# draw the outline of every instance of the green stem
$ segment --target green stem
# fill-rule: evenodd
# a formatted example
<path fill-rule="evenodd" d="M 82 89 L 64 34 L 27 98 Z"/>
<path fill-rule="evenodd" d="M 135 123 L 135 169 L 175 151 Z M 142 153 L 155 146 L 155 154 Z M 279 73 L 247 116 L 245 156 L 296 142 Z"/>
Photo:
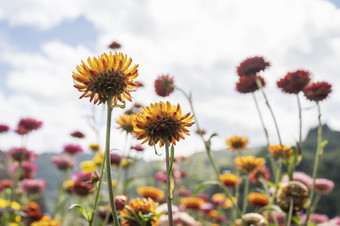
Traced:
<path fill-rule="evenodd" d="M 317 147 L 315 155 L 315 158 L 313 170 L 313 182 L 309 199 L 310 199 L 310 203 L 313 203 L 314 199 L 315 187 L 315 182 L 317 175 L 318 167 L 320 159 L 321 156 L 323 151 L 322 140 L 322 131 L 321 116 L 321 112 L 319 102 L 317 102 L 318 114 L 318 130 Z M 312 205 L 310 205 L 307 210 L 305 225 L 307 226 L 310 215 L 312 212 Z"/>
<path fill-rule="evenodd" d="M 246 213 L 247 205 L 248 202 L 247 197 L 249 190 L 249 178 L 247 175 L 245 181 L 245 186 L 243 198 L 242 214 L 243 216 Z"/>
<path fill-rule="evenodd" d="M 299 146 L 301 145 L 302 139 L 302 111 L 301 106 L 300 99 L 298 94 L 296 94 L 298 106 L 299 114 Z"/>
<path fill-rule="evenodd" d="M 168 214 L 169 226 L 173 226 L 174 224 L 173 222 L 172 207 L 171 188 L 170 177 L 170 171 L 173 169 L 170 169 L 170 165 L 169 148 L 169 143 L 168 139 L 165 139 L 166 164 L 167 178 L 167 202 Z"/>
<path fill-rule="evenodd" d="M 104 155 L 103 157 L 101 169 L 99 181 L 97 185 L 97 189 L 96 190 L 94 206 L 93 207 L 91 216 L 89 220 L 89 226 L 92 226 L 95 212 L 96 212 L 97 206 L 98 201 L 101 187 L 102 182 L 104 175 L 105 164 L 106 156 Z"/>
<path fill-rule="evenodd" d="M 105 152 L 106 168 L 106 172 L 108 187 L 109 197 L 112 215 L 113 217 L 113 222 L 115 226 L 120 226 L 119 221 L 117 215 L 116 207 L 115 206 L 113 189 L 112 182 L 111 173 L 110 154 L 110 136 L 111 128 L 112 110 L 113 106 L 112 105 L 112 100 L 109 96 L 107 103 L 107 119 L 106 138 Z"/>
<path fill-rule="evenodd" d="M 287 226 L 290 226 L 291 224 L 292 219 L 293 207 L 293 198 L 290 198 L 290 203 L 288 216 L 287 221 Z"/>

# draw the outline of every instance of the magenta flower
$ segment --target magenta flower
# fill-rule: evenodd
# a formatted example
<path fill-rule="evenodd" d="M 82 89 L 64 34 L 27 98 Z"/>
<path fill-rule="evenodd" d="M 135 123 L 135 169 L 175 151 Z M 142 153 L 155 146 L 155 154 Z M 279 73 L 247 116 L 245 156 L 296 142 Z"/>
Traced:
<path fill-rule="evenodd" d="M 71 156 L 67 155 L 62 155 L 58 156 L 53 156 L 51 159 L 56 168 L 61 171 L 65 171 L 69 169 L 73 169 L 76 163 L 74 159 Z"/>
<path fill-rule="evenodd" d="M 154 84 L 155 90 L 157 95 L 164 97 L 168 96 L 174 91 L 175 87 L 173 78 L 168 75 L 161 75 L 156 79 Z"/>
<path fill-rule="evenodd" d="M 74 185 L 68 188 L 74 194 L 79 196 L 84 197 L 90 194 L 94 191 L 94 185 L 92 183 L 88 182 L 79 181 L 75 181 Z"/>
<path fill-rule="evenodd" d="M 293 179 L 294 181 L 298 181 L 302 183 L 309 189 L 311 189 L 313 182 L 313 181 L 312 177 L 311 177 L 303 172 L 302 172 L 297 171 L 293 173 Z M 282 178 L 282 182 L 287 182 L 288 184 L 289 179 L 287 175 Z"/>
<path fill-rule="evenodd" d="M 45 189 L 47 185 L 45 180 L 41 179 L 27 179 L 22 182 L 20 187 L 24 190 L 25 193 L 30 194 L 35 194 L 40 192 L 44 189 Z"/>
<path fill-rule="evenodd" d="M 38 167 L 36 163 L 28 161 L 24 161 L 23 163 L 22 161 L 22 171 L 20 175 L 19 176 L 17 171 L 18 167 L 18 163 L 13 163 L 15 164 L 10 165 L 9 169 L 13 177 L 19 177 L 20 180 L 25 179 L 32 179 L 37 171 L 38 169 Z"/>
<path fill-rule="evenodd" d="M 328 96 L 332 91 L 332 87 L 329 83 L 325 82 L 317 82 L 307 85 L 303 90 L 303 92 L 307 99 L 311 100 L 309 101 L 314 101 L 316 102 L 321 101 L 328 97 Z"/>
<path fill-rule="evenodd" d="M 24 135 L 29 133 L 42 127 L 42 122 L 34 119 L 32 118 L 24 118 L 19 121 L 16 131 L 15 129 L 15 132 L 21 135 Z"/>
<path fill-rule="evenodd" d="M 131 146 L 131 149 L 135 150 L 139 152 L 142 152 L 144 149 L 144 147 L 140 145 L 134 145 L 136 146 Z"/>
<path fill-rule="evenodd" d="M 113 165 L 117 167 L 120 165 L 122 157 L 120 157 L 122 156 L 116 153 L 111 152 L 110 155 L 111 165 Z"/>
<path fill-rule="evenodd" d="M 155 177 L 159 182 L 166 183 L 167 181 L 167 176 L 165 172 L 161 171 L 159 173 L 158 171 L 155 175 Z"/>
<path fill-rule="evenodd" d="M 79 138 L 84 138 L 85 136 L 82 132 L 78 131 L 75 131 L 70 134 L 72 137 Z"/>
<path fill-rule="evenodd" d="M 11 148 L 7 153 L 8 156 L 14 161 L 22 162 L 23 161 L 33 161 L 37 158 L 37 154 L 36 154 L 32 151 L 29 150 L 25 148 Z"/>
<path fill-rule="evenodd" d="M 315 214 L 311 214 L 309 220 L 311 222 L 316 223 L 314 224 L 319 224 L 324 223 L 329 221 L 329 219 L 327 215 L 319 214 L 313 213 Z"/>
<path fill-rule="evenodd" d="M 5 133 L 9 131 L 9 126 L 8 126 L 4 124 L 0 124 L 0 134 L 3 133 Z"/>
<path fill-rule="evenodd" d="M 279 226 L 283 226 L 285 221 L 284 217 L 277 211 L 275 209 L 273 212 L 272 210 L 268 219 L 268 222 L 272 224 L 276 223 L 275 222 L 275 218 L 276 218 L 279 225 Z M 263 215 L 265 218 L 268 214 L 268 213 L 266 209 L 263 213 Z"/>
<path fill-rule="evenodd" d="M 256 57 L 252 57 L 248 58 L 241 62 L 237 68 L 237 74 L 240 76 L 247 76 L 254 75 L 261 71 L 265 70 L 266 68 L 270 66 L 270 63 L 266 61 L 265 60 L 263 57 L 255 56 Z"/>
<path fill-rule="evenodd" d="M 69 144 L 64 146 L 64 150 L 63 152 L 68 154 L 73 155 L 80 153 L 84 152 L 83 151 L 82 147 L 80 145 L 74 144 Z"/>
<path fill-rule="evenodd" d="M 78 172 L 73 173 L 71 177 L 71 180 L 76 181 L 82 181 L 84 182 L 91 181 L 92 177 L 92 173 L 84 173 L 80 171 L 76 171 Z"/>
<path fill-rule="evenodd" d="M 214 205 L 210 203 L 204 203 L 199 206 L 199 210 L 201 210 L 203 212 L 208 212 L 214 209 Z"/>
<path fill-rule="evenodd" d="M 315 192 L 321 194 L 327 194 L 331 193 L 335 186 L 333 181 L 327 179 L 321 178 L 317 178 L 315 181 Z"/>

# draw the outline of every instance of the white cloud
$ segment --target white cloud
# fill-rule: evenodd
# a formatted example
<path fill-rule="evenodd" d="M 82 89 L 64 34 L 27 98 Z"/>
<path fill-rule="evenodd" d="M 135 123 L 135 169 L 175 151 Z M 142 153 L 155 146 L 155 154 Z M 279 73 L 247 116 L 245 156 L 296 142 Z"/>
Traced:
<path fill-rule="evenodd" d="M 217 138 L 215 148 L 224 148 L 224 138 L 236 134 L 249 136 L 251 145 L 263 144 L 265 139 L 255 107 L 250 95 L 241 95 L 235 92 L 236 66 L 247 57 L 257 55 L 264 56 L 273 65 L 263 74 L 267 81 L 266 91 L 278 120 L 284 142 L 293 143 L 297 138 L 297 118 L 296 101 L 294 97 L 281 93 L 276 87 L 275 82 L 289 71 L 304 69 L 311 71 L 315 80 L 325 80 L 333 84 L 334 91 L 329 99 L 321 104 L 324 114 L 323 119 L 336 129 L 340 129 L 340 122 L 338 118 L 340 90 L 336 87 L 340 80 L 336 77 L 340 72 L 338 65 L 340 58 L 340 11 L 327 1 L 319 0 L 295 0 L 225 1 L 221 0 L 212 2 L 207 0 L 169 1 L 148 0 L 142 1 L 82 1 L 64 1 L 48 2 L 31 0 L 19 5 L 13 1 L 6 3 L 0 13 L 0 19 L 6 20 L 13 26 L 36 26 L 42 29 L 50 29 L 64 21 L 82 16 L 92 23 L 97 33 L 97 46 L 70 46 L 57 40 L 49 40 L 42 44 L 40 51 L 33 54 L 11 49 L 0 53 L 1 61 L 7 63 L 12 69 L 6 77 L 6 83 L 11 92 L 7 94 L 0 94 L 0 103 L 9 106 L 0 113 L 15 122 L 24 113 L 44 117 L 46 137 L 52 139 L 58 136 L 58 141 L 53 141 L 54 146 L 60 147 L 61 143 L 68 139 L 65 131 L 77 128 L 88 129 L 81 112 L 91 112 L 91 104 L 86 100 L 77 101 L 79 94 L 72 86 L 71 73 L 80 62 L 90 56 L 97 56 L 107 50 L 107 45 L 114 40 L 121 42 L 123 51 L 133 58 L 133 63 L 139 64 L 139 79 L 147 86 L 133 95 L 134 100 L 146 104 L 162 100 L 169 100 L 183 105 L 183 112 L 190 110 L 186 100 L 177 92 L 167 98 L 157 97 L 153 92 L 153 83 L 155 78 L 162 73 L 170 73 L 180 87 L 192 92 L 197 113 L 201 126 L 211 132 L 218 132 L 221 136 Z M 271 117 L 259 92 L 257 96 L 273 141 L 277 143 L 275 131 Z M 178 144 L 178 153 L 189 153 L 202 146 L 197 146 L 197 140 L 193 136 Z M 304 133 L 309 127 L 317 125 L 315 109 L 304 111 Z M 118 146 L 123 146 L 123 139 L 114 139 Z M 40 145 L 42 151 L 48 148 L 49 142 Z M 310 102 L 303 100 L 303 107 L 311 106 Z M 120 133 L 116 131 L 113 135 L 119 137 Z M 116 118 L 122 111 L 114 113 Z"/>

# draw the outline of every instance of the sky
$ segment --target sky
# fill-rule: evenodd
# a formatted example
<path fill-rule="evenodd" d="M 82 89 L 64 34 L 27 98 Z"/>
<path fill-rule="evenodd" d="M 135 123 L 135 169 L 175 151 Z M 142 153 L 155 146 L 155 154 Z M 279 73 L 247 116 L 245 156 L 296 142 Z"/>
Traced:
<path fill-rule="evenodd" d="M 73 86 L 72 73 L 81 62 L 89 57 L 99 57 L 102 53 L 111 51 L 108 47 L 113 40 L 123 45 L 120 51 L 132 58 L 134 63 L 139 65 L 137 80 L 145 84 L 133 95 L 133 103 L 127 103 L 126 109 L 137 103 L 147 105 L 161 101 L 169 101 L 173 104 L 181 104 L 183 114 L 190 111 L 189 103 L 178 90 L 166 98 L 157 96 L 154 91 L 154 81 L 159 75 L 168 74 L 173 77 L 177 86 L 192 94 L 197 119 L 201 127 L 211 134 L 215 132 L 219 135 L 213 139 L 212 146 L 215 151 L 226 148 L 225 139 L 235 135 L 248 136 L 250 148 L 265 145 L 265 136 L 251 95 L 236 93 L 235 86 L 238 79 L 236 68 L 239 63 L 248 57 L 261 56 L 272 64 L 262 75 L 267 83 L 265 90 L 276 117 L 284 145 L 293 145 L 298 138 L 298 114 L 296 97 L 282 93 L 275 83 L 288 72 L 303 69 L 311 72 L 313 81 L 326 81 L 332 84 L 334 90 L 327 99 L 321 103 L 322 121 L 335 130 L 340 130 L 340 90 L 338 86 L 340 79 L 340 5 L 338 1 L 316 0 L 176 0 L 172 1 L 154 0 L 127 0 L 123 1 L 107 0 L 67 0 L 51 1 L 29 0 L 16 1 L 0 0 L 0 124 L 7 124 L 14 130 L 19 120 L 25 117 L 32 117 L 43 122 L 43 127 L 28 136 L 27 147 L 39 153 L 48 152 L 61 152 L 66 143 L 80 143 L 86 151 L 89 144 L 97 141 L 89 119 L 94 118 L 100 131 L 99 143 L 104 144 L 105 130 L 105 107 L 92 105 L 87 98 L 79 99 L 81 94 Z M 204 149 L 193 125 L 190 135 L 176 145 L 176 155 L 187 155 Z M 303 137 L 311 127 L 317 126 L 317 107 L 301 95 L 303 114 Z M 115 120 L 125 112 L 121 109 L 114 109 L 113 116 L 111 147 L 124 150 L 125 134 L 118 130 Z M 278 143 L 274 125 L 261 93 L 255 92 L 273 145 Z M 0 136 L 0 149 L 5 150 L 20 145 L 21 138 L 12 131 Z M 165 156 L 156 157 L 153 147 L 146 147 L 144 159 L 161 159 Z M 69 135 L 77 129 L 87 135 L 84 140 L 77 140 Z M 134 138 L 127 138 L 127 144 L 139 144 Z"/>

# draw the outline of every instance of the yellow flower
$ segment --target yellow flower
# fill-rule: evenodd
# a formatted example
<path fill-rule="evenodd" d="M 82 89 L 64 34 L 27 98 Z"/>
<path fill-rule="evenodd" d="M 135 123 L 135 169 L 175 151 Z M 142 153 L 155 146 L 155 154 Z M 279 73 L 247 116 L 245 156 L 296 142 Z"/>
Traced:
<path fill-rule="evenodd" d="M 55 220 L 53 220 L 48 216 L 47 215 L 43 216 L 39 221 L 36 221 L 30 224 L 32 226 L 59 226 L 60 224 L 60 222 Z"/>
<path fill-rule="evenodd" d="M 90 56 L 87 60 L 87 64 L 81 61 L 82 64 L 76 68 L 78 72 L 73 72 L 72 78 L 75 84 L 74 87 L 78 89 L 78 91 L 83 93 L 79 98 L 90 97 L 90 103 L 93 99 L 95 105 L 98 101 L 100 103 L 105 103 L 111 96 L 113 104 L 117 104 L 118 101 L 125 103 L 125 99 L 131 101 L 130 92 L 135 91 L 135 89 L 138 85 L 132 81 L 138 76 L 138 64 L 130 68 L 132 59 L 121 53 L 116 53 L 113 55 L 111 51 L 108 56 L 105 52 L 100 57 L 91 59 Z"/>
<path fill-rule="evenodd" d="M 238 168 L 238 170 L 244 172 L 244 173 L 248 173 L 259 167 L 264 165 L 265 163 L 265 159 L 263 158 L 257 158 L 254 156 L 239 156 L 241 157 L 237 157 L 234 159 L 234 163 Z"/>
<path fill-rule="evenodd" d="M 137 188 L 137 192 L 141 197 L 145 198 L 149 198 L 153 199 L 153 200 L 158 202 L 163 200 L 165 196 L 164 192 L 161 190 L 157 188 L 150 186 L 146 187 L 139 187 Z"/>
<path fill-rule="evenodd" d="M 177 140 L 184 139 L 184 134 L 189 135 L 189 131 L 184 127 L 189 127 L 193 125 L 194 122 L 189 122 L 192 121 L 194 116 L 189 113 L 182 115 L 181 108 L 179 104 L 177 106 L 173 105 L 169 102 L 165 103 L 161 102 L 159 103 L 151 104 L 150 107 L 143 107 L 143 113 L 138 113 L 134 120 L 134 130 L 138 140 L 143 139 L 143 143 L 148 142 L 149 145 L 152 146 L 159 142 L 159 146 L 162 147 L 164 144 L 166 139 L 171 143 L 175 145 Z"/>
<path fill-rule="evenodd" d="M 184 197 L 180 199 L 180 203 L 185 206 L 185 208 L 193 209 L 198 210 L 203 203 L 205 203 L 205 202 L 202 198 L 194 197 Z"/>
<path fill-rule="evenodd" d="M 232 208 L 233 208 L 232 200 L 237 206 L 237 199 L 236 197 L 232 197 L 232 199 L 228 198 L 225 199 L 223 204 L 223 208 L 227 209 Z"/>
<path fill-rule="evenodd" d="M 10 200 L 1 199 L 0 197 L 0 208 L 3 208 L 10 207 L 15 210 L 19 210 L 21 206 L 20 205 L 19 203 L 13 201 L 12 203 Z"/>
<path fill-rule="evenodd" d="M 117 119 L 116 123 L 117 122 L 120 125 L 119 128 L 128 133 L 132 133 L 133 131 L 133 122 L 135 115 L 136 114 L 125 114 L 121 116 Z"/>
<path fill-rule="evenodd" d="M 102 163 L 104 155 L 104 152 L 98 152 L 93 158 L 92 160 L 93 162 L 96 166 L 100 166 Z"/>
<path fill-rule="evenodd" d="M 272 155 L 281 158 L 279 157 L 284 158 L 289 158 L 291 154 L 292 151 L 291 146 L 289 146 L 283 145 L 283 147 L 279 144 L 277 145 L 271 145 L 268 147 L 269 151 Z"/>
<path fill-rule="evenodd" d="M 124 209 L 120 211 L 121 218 L 122 220 L 121 225 L 124 226 L 135 225 L 136 223 L 135 222 L 137 221 L 132 220 L 132 218 L 139 217 L 139 213 L 145 216 L 149 215 L 157 214 L 156 209 L 158 205 L 159 204 L 155 203 L 152 199 L 141 199 L 137 198 L 132 200 L 128 203 L 129 209 Z M 159 225 L 160 222 L 157 216 L 152 218 L 149 218 L 145 223 L 146 225 L 155 226 Z M 132 209 L 134 213 L 131 212 Z"/>
<path fill-rule="evenodd" d="M 129 164 L 129 162 L 127 158 L 123 157 L 121 160 L 121 163 L 119 164 L 122 164 L 122 167 L 127 167 Z"/>
<path fill-rule="evenodd" d="M 255 208 L 260 208 L 264 206 L 268 205 L 268 199 L 267 195 L 266 195 L 262 193 L 256 192 L 252 192 L 248 194 L 248 200 L 252 207 L 253 206 Z"/>
<path fill-rule="evenodd" d="M 98 152 L 100 149 L 100 145 L 98 144 L 92 143 L 94 144 L 90 144 L 89 147 L 91 150 L 91 151 L 96 152 Z"/>
<path fill-rule="evenodd" d="M 68 188 L 74 186 L 74 181 L 72 180 L 65 180 L 63 183 L 63 188 L 67 189 Z"/>
<path fill-rule="evenodd" d="M 241 136 L 233 136 L 226 140 L 226 142 L 227 146 L 233 151 L 239 151 L 247 148 L 248 142 L 249 144 L 248 138 Z"/>
<path fill-rule="evenodd" d="M 83 172 L 86 173 L 93 173 L 96 169 L 96 164 L 92 161 L 82 161 L 80 164 L 80 166 Z"/>
<path fill-rule="evenodd" d="M 219 176 L 221 181 L 223 182 L 225 186 L 232 187 L 236 187 L 236 185 L 241 183 L 242 179 L 237 176 L 237 175 L 229 173 L 225 174 L 222 174 Z"/>

